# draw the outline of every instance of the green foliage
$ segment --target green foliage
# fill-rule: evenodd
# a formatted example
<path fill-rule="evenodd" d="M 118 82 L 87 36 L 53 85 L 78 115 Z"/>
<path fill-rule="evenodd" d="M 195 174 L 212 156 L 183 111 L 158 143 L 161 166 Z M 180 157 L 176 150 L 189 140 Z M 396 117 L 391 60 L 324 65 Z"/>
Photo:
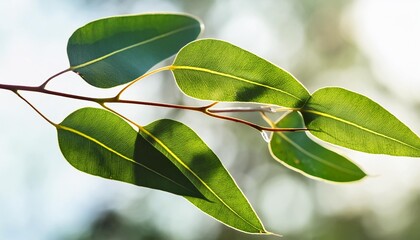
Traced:
<path fill-rule="evenodd" d="M 173 14 L 141 14 L 143 15 L 120 16 L 101 19 L 90 23 L 82 27 L 75 31 L 68 41 L 67 52 L 72 70 L 78 73 L 85 80 L 90 84 L 97 87 L 106 88 L 117 86 L 131 81 L 147 72 L 151 67 L 174 54 L 183 46 L 197 37 L 201 31 L 201 23 L 196 19 L 187 15 Z"/>
<path fill-rule="evenodd" d="M 302 111 L 306 125 L 314 136 L 326 141 L 349 148 L 356 150 L 370 153 L 385 154 L 401 156 L 407 156 L 420 157 L 420 138 L 393 115 L 387 111 L 381 106 L 365 96 L 340 88 L 331 87 L 320 89 L 314 93 L 305 106 Z"/>
<path fill-rule="evenodd" d="M 166 119 L 154 122 L 141 129 L 140 133 L 171 161 L 175 165 L 180 169 L 205 197 L 205 199 L 189 197 L 186 198 L 203 211 L 231 227 L 250 233 L 266 233 L 265 229 L 247 200 L 218 158 L 204 142 L 200 138 L 197 134 L 185 125 L 175 121 Z"/>
<path fill-rule="evenodd" d="M 331 181 L 342 182 L 346 182 L 358 180 L 366 176 L 366 174 L 357 166 L 345 157 L 322 146 L 308 137 L 305 132 L 275 132 L 270 142 L 270 149 L 275 159 L 291 168 L 311 176 Z M 304 127 L 304 124 L 301 115 L 297 112 L 291 112 L 277 122 L 276 127 L 292 127 L 297 128 Z"/>
<path fill-rule="evenodd" d="M 171 68 L 173 72 L 178 85 L 185 94 L 199 99 L 208 100 L 230 102 L 249 102 L 271 104 L 293 108 L 302 107 L 310 95 L 300 82 L 297 81 L 291 74 L 267 61 L 249 52 L 231 44 L 223 41 L 210 39 L 196 41 L 189 44 L 180 50 Z"/>
<path fill-rule="evenodd" d="M 145 14 L 138 15 L 111 17 L 92 22 L 77 30 L 69 39 L 67 51 L 71 67 L 51 77 L 39 87 L 21 86 L 0 84 L 0 88 L 13 91 L 57 129 L 60 148 L 67 161 L 77 169 L 93 175 L 181 195 L 201 210 L 228 226 L 247 233 L 269 234 L 246 198 L 219 159 L 194 131 L 180 122 L 166 119 L 158 120 L 146 126 L 141 126 L 109 107 L 107 103 L 125 103 L 175 108 L 192 111 L 198 111 L 210 116 L 247 125 L 265 134 L 269 131 L 273 132 L 268 146 L 274 158 L 292 169 L 314 178 L 337 182 L 349 182 L 363 179 L 367 174 L 347 158 L 316 142 L 309 135 L 340 146 L 370 153 L 420 157 L 420 138 L 393 115 L 365 96 L 340 88 L 331 87 L 320 89 L 311 95 L 301 83 L 288 72 L 245 50 L 224 41 L 209 39 L 193 41 L 201 31 L 200 21 L 191 16 L 176 14 Z M 121 94 L 134 83 L 152 74 L 170 69 L 180 89 L 187 95 L 198 99 L 216 101 L 209 105 L 198 107 L 119 99 Z M 52 122 L 18 92 L 29 91 L 94 102 L 105 109 L 83 108 L 72 113 L 59 124 Z M 48 82 L 66 71 L 74 71 L 93 86 L 105 88 L 128 84 L 113 97 L 99 98 L 68 94 L 45 89 Z M 260 112 L 262 117 L 271 126 L 261 126 L 241 119 L 219 114 L 225 112 Z M 149 71 L 156 64 L 176 53 L 176 57 L 172 65 Z M 218 101 L 234 102 L 236 107 L 225 109 L 212 108 Z M 270 112 L 287 111 L 290 112 L 275 123 L 270 119 Z M 241 103 L 256 103 L 255 107 L 241 107 Z"/>
<path fill-rule="evenodd" d="M 201 193 L 176 166 L 169 161 L 166 156 L 157 150 L 132 128 L 129 124 L 119 117 L 105 110 L 92 108 L 82 108 L 72 113 L 61 123 L 57 127 L 59 144 L 61 151 L 70 164 L 76 168 L 87 173 L 150 188 L 158 189 L 176 194 L 201 198 L 205 198 Z"/>
<path fill-rule="evenodd" d="M 261 233 L 266 232 L 263 226 L 247 200 L 215 154 L 207 146 L 192 130 L 183 124 L 172 120 L 165 119 L 154 122 L 140 129 L 140 135 L 129 124 L 119 117 L 105 110 L 90 108 L 83 108 L 72 113 L 61 123 L 57 127 L 60 149 L 67 160 L 76 168 L 87 173 L 107 178 L 165 191 L 184 196 L 192 203 L 205 212 L 228 225 L 243 231 L 255 233 Z"/>

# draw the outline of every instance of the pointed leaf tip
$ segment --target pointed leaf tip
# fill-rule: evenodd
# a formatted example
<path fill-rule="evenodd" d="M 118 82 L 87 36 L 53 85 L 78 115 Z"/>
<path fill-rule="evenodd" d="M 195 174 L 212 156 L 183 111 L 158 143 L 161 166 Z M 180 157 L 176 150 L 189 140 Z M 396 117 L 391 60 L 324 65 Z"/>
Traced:
<path fill-rule="evenodd" d="M 139 132 L 150 142 L 173 162 L 189 179 L 197 187 L 207 200 L 197 198 L 187 197 L 187 200 L 212 217 L 232 228 L 249 233 L 267 233 L 263 225 L 250 204 L 229 173 L 224 167 L 218 158 L 213 152 L 200 138 L 192 129 L 181 123 L 173 120 L 164 119 L 151 123 Z"/>
<path fill-rule="evenodd" d="M 93 108 L 83 108 L 74 112 L 67 117 L 57 126 L 59 145 L 64 156 L 71 165 L 84 172 L 94 175 L 150 188 L 162 190 L 183 196 L 201 210 L 228 226 L 238 230 L 250 233 L 266 233 L 264 227 L 253 209 L 241 191 L 215 154 L 207 146 L 191 129 L 181 123 L 171 120 L 159 120 L 146 126 L 138 133 L 127 123 L 122 119 L 109 111 Z"/>
<path fill-rule="evenodd" d="M 306 126 L 310 129 L 311 134 L 325 141 L 362 152 L 400 156 L 420 157 L 420 138 L 403 123 L 377 103 L 370 99 L 362 95 L 342 88 L 330 87 L 317 90 L 308 101 L 302 111 Z"/>

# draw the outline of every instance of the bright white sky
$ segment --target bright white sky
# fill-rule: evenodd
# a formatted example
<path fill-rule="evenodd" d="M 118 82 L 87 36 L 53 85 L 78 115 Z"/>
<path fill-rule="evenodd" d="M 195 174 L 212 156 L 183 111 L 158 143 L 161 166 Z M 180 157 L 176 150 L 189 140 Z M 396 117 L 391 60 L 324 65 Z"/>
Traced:
<path fill-rule="evenodd" d="M 420 102 L 420 1 L 414 0 L 360 0 L 356 2 L 351 10 L 355 28 L 354 29 L 360 46 L 370 58 L 373 64 L 373 68 L 378 79 L 388 86 L 401 97 L 414 98 Z"/>

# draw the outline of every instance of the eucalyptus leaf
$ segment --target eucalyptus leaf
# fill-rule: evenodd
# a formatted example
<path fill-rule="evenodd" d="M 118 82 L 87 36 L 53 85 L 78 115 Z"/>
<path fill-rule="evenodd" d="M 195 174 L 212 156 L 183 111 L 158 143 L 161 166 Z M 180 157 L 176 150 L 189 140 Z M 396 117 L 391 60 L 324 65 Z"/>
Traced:
<path fill-rule="evenodd" d="M 75 31 L 70 38 L 68 42 L 67 51 L 71 67 L 71 70 L 78 73 L 85 81 L 94 86 L 104 88 L 112 87 L 130 82 L 145 73 L 156 64 L 178 52 L 184 45 L 197 38 L 202 28 L 200 21 L 193 17 L 187 15 L 177 14 L 155 13 L 157 14 L 149 14 L 118 16 L 101 19 L 91 22 Z"/>
<path fill-rule="evenodd" d="M 270 104 L 294 108 L 302 107 L 310 95 L 300 82 L 295 79 L 290 73 L 259 57 L 247 51 L 229 43 L 223 41 L 212 39 L 204 39 L 195 41 L 183 47 L 177 55 L 171 68 L 174 74 L 177 84 L 184 93 L 190 96 L 198 99 L 228 102 L 250 102 Z"/>
<path fill-rule="evenodd" d="M 206 200 L 198 198 L 185 197 L 192 203 L 204 212 L 223 223 L 235 229 L 250 233 L 268 233 L 264 228 L 260 220 L 252 208 L 248 201 L 218 158 L 199 137 L 193 130 L 181 123 L 171 120 L 158 120 L 141 129 L 140 133 L 175 164 L 182 172 L 199 190 L 204 195 Z"/>
<path fill-rule="evenodd" d="M 64 119 L 64 121 L 57 126 L 59 146 L 64 156 L 68 162 L 76 168 L 84 172 L 94 175 L 137 185 L 161 190 L 184 196 L 188 196 L 206 199 L 200 192 L 166 156 L 158 151 L 147 141 L 140 135 L 127 123 L 119 117 L 108 111 L 94 108 L 83 108 L 74 112 Z"/>
<path fill-rule="evenodd" d="M 371 99 L 357 93 L 342 88 L 330 87 L 317 90 L 308 101 L 302 111 L 306 126 L 308 127 L 313 135 L 325 141 L 352 149 L 369 153 L 384 154 L 400 156 L 405 156 L 420 157 L 420 138 L 404 124 L 393 115 Z"/>
<path fill-rule="evenodd" d="M 359 180 L 367 175 L 355 164 L 345 157 L 333 151 L 332 151 L 310 139 L 305 132 L 274 132 L 269 145 L 271 153 L 275 159 L 290 168 L 309 176 L 331 181 L 340 182 L 347 182 Z M 302 116 L 297 112 L 291 112 L 277 122 L 275 127 L 284 128 L 303 128 L 304 126 Z"/>

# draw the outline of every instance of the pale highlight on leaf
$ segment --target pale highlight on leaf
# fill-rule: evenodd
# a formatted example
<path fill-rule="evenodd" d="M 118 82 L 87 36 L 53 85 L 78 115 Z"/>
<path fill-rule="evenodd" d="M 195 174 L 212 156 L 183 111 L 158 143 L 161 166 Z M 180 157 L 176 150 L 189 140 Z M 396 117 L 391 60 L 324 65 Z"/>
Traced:
<path fill-rule="evenodd" d="M 127 83 L 142 75 L 159 62 L 171 56 L 177 52 L 186 44 L 197 38 L 202 28 L 202 24 L 195 18 L 187 15 L 177 14 L 155 13 L 157 14 L 148 14 L 120 16 L 101 19 L 91 22 L 75 31 L 68 41 L 67 51 L 71 67 L 69 68 L 76 72 L 86 81 L 90 84 L 97 87 L 108 88 Z"/>
<path fill-rule="evenodd" d="M 345 157 L 315 142 L 307 136 L 305 132 L 274 132 L 269 145 L 271 153 L 275 159 L 290 168 L 311 177 L 336 182 L 347 182 L 359 180 L 366 176 L 366 175 L 360 168 Z M 291 112 L 277 122 L 276 127 L 283 128 L 285 127 L 300 128 L 304 127 L 303 119 L 298 112 Z"/>
<path fill-rule="evenodd" d="M 310 95 L 300 82 L 293 77 L 290 73 L 259 57 L 247 51 L 229 43 L 219 40 L 209 39 L 195 41 L 183 47 L 177 55 L 172 67 L 171 67 L 178 85 L 185 94 L 198 99 L 229 102 L 248 102 L 272 104 L 294 108 L 302 107 Z"/>
<path fill-rule="evenodd" d="M 330 87 L 317 90 L 313 95 L 302 110 L 306 125 L 310 130 L 313 135 L 325 141 L 352 149 L 370 153 L 404 156 L 420 157 L 420 138 L 404 124 L 393 115 L 378 104 L 370 99 L 360 94 L 341 88 Z"/>

